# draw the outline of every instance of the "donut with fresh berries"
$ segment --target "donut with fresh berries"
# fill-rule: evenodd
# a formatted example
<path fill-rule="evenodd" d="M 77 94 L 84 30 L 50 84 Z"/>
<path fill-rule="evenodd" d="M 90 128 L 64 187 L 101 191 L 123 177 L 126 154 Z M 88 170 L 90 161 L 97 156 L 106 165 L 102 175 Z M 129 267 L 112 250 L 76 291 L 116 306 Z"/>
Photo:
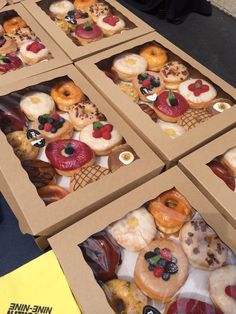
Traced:
<path fill-rule="evenodd" d="M 94 151 L 96 155 L 101 156 L 105 156 L 110 154 L 113 148 L 119 145 L 123 142 L 123 138 L 119 133 L 113 126 L 112 124 L 102 121 L 98 121 L 91 124 L 82 129 L 79 136 L 80 141 L 81 141 L 87 144 Z"/>
<path fill-rule="evenodd" d="M 47 144 L 48 143 L 55 140 L 62 139 L 68 139 L 72 138 L 74 129 L 72 123 L 65 119 L 57 113 L 52 113 L 54 114 L 48 114 L 40 115 L 37 120 L 34 121 L 33 125 L 33 129 L 37 129 L 46 140 Z"/>

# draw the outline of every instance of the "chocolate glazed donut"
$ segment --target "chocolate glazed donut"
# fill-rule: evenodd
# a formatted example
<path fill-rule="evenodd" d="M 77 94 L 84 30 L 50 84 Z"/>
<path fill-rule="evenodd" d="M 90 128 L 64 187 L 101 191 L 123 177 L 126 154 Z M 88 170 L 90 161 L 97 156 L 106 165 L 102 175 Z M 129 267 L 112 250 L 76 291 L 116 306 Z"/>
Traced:
<path fill-rule="evenodd" d="M 234 191 L 235 189 L 235 180 L 228 168 L 222 164 L 222 163 L 215 159 L 213 160 L 207 164 L 210 168 L 215 174 L 217 176 L 224 181 L 227 186 L 232 190 Z"/>
<path fill-rule="evenodd" d="M 114 278 L 116 278 L 116 272 L 119 265 L 121 261 L 121 253 L 119 247 L 111 236 L 105 231 L 102 231 L 95 234 L 90 237 L 85 241 L 79 245 L 80 248 L 86 261 L 92 269 L 93 272 L 96 279 L 104 282 Z"/>

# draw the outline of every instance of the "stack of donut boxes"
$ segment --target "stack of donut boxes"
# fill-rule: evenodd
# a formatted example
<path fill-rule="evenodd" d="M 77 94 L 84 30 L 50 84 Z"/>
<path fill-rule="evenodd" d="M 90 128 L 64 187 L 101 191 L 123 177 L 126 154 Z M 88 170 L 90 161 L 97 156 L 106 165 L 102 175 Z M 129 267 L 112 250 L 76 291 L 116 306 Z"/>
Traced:
<path fill-rule="evenodd" d="M 113 57 L 126 51 L 138 53 L 144 45 L 157 43 L 166 49 L 171 59 L 181 60 L 188 65 L 193 76 L 212 82 L 219 94 L 218 98 L 230 98 L 232 103 L 236 103 L 236 89 L 231 86 L 152 29 L 131 12 L 114 0 L 106 1 L 118 15 L 124 16 L 129 28 L 121 33 L 78 47 L 54 22 L 45 11 L 54 0 L 7 0 L 0 1 L 0 17 L 3 12 L 14 10 L 21 16 L 50 50 L 52 57 L 49 61 L 14 71 L 0 77 L 0 97 L 28 86 L 66 75 L 76 82 L 94 101 L 98 103 L 118 128 L 125 132 L 124 136 L 129 144 L 133 147 L 140 158 L 129 168 L 117 171 L 112 182 L 106 178 L 100 182 L 93 183 L 85 194 L 82 190 L 72 193 L 64 199 L 45 207 L 32 186 L 1 132 L 0 137 L 4 149 L 0 156 L 0 189 L 17 217 L 22 232 L 31 234 L 43 250 L 49 243 L 57 256 L 76 300 L 84 313 L 93 313 L 96 308 L 96 314 L 113 313 L 105 297 L 84 260 L 78 246 L 84 240 L 148 201 L 155 198 L 163 192 L 175 188 L 181 192 L 228 246 L 236 253 L 236 245 L 233 240 L 236 235 L 236 216 L 235 212 L 236 196 L 211 170 L 206 164 L 236 145 L 236 105 L 217 115 L 177 138 L 173 139 L 163 132 L 138 106 L 134 106 L 132 99 L 123 93 L 100 69 L 109 69 Z M 56 212 L 54 219 L 44 211 Z M 16 168 L 20 175 L 15 178 Z M 91 198 L 88 202 L 88 192 Z M 86 291 L 91 291 L 88 297 Z M 70 254 L 70 261 L 66 258 Z"/>

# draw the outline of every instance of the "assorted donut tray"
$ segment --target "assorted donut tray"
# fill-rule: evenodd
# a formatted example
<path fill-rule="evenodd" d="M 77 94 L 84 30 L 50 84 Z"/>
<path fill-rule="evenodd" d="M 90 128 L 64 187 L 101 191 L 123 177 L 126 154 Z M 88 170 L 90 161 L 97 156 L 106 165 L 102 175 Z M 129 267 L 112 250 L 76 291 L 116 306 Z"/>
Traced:
<path fill-rule="evenodd" d="M 79 194 L 83 194 L 83 190 L 90 191 L 95 196 L 87 199 L 87 203 L 96 202 L 96 193 L 93 188 L 107 177 L 107 183 L 98 185 L 98 189 L 103 186 L 110 185 L 109 191 L 98 191 L 103 198 L 121 188 L 126 188 L 138 178 L 149 174 L 161 165 L 149 148 L 147 154 L 143 153 L 146 148 L 139 149 L 135 137 L 127 132 L 126 126 L 123 128 L 119 120 L 115 120 L 113 115 L 109 120 L 110 109 L 107 109 L 108 105 L 100 105 L 104 100 L 92 92 L 92 87 L 85 81 L 74 67 L 69 67 L 55 72 L 58 76 L 53 73 L 45 76 L 45 80 L 38 78 L 38 83 L 29 81 L 24 87 L 0 96 L 0 127 L 11 151 L 20 160 L 20 167 L 25 173 L 39 197 L 39 201 L 43 201 L 46 206 L 60 200 L 69 198 L 69 193 L 73 194 L 78 192 L 78 200 L 83 201 Z M 134 174 L 129 176 L 135 169 L 140 168 L 140 163 L 149 161 L 150 156 L 152 165 L 142 167 Z M 127 174 L 125 181 L 116 176 L 122 167 L 127 168 L 122 171 Z M 7 152 L 4 157 L 6 163 Z"/>
<path fill-rule="evenodd" d="M 29 0 L 22 3 L 38 21 L 42 21 L 42 25 L 53 37 L 73 60 L 77 60 L 81 58 L 92 54 L 100 50 L 106 49 L 116 45 L 147 33 L 153 31 L 153 29 L 117 2 L 113 0 L 103 1 L 105 0 L 90 0 L 86 1 L 70 0 Z"/>
<path fill-rule="evenodd" d="M 181 168 L 202 191 L 217 208 L 228 220 L 236 229 L 236 216 L 235 211 L 236 197 L 236 193 L 235 183 L 236 185 L 235 169 L 236 151 L 235 153 L 236 133 L 236 128 L 218 138 L 205 146 L 197 150 L 188 156 L 180 160 L 179 164 Z"/>
<path fill-rule="evenodd" d="M 24 8 L 21 4 L 7 6 L 0 11 L 0 77 L 1 87 L 6 84 L 13 82 L 19 79 L 18 73 L 21 73 L 21 78 L 31 76 L 41 72 L 47 71 L 60 65 L 70 64 L 70 60 L 65 55 L 42 29 L 40 26 Z"/>
<path fill-rule="evenodd" d="M 115 108 L 125 116 L 133 126 L 141 132 L 163 154 L 165 159 L 171 159 L 191 149 L 202 141 L 206 141 L 208 136 L 216 136 L 222 126 L 217 121 L 223 121 L 225 115 L 236 110 L 232 107 L 236 102 L 232 96 L 236 94 L 234 89 L 220 84 L 221 82 L 212 74 L 208 75 L 209 71 L 175 47 L 158 34 L 153 33 L 121 46 L 117 49 L 112 49 L 76 64 L 83 72 L 104 94 L 111 101 Z M 215 134 L 210 130 L 213 124 L 218 124 L 218 131 L 215 127 Z M 161 131 L 165 134 L 160 135 Z"/>
<path fill-rule="evenodd" d="M 208 201 L 181 172 L 178 168 L 173 168 L 101 209 L 95 213 L 50 239 L 51 244 L 71 285 L 73 291 L 85 313 L 92 313 L 96 305 L 96 300 L 100 298 L 105 313 L 141 313 L 167 314 L 186 313 L 197 314 L 201 313 L 210 314 L 234 313 L 235 305 L 236 256 L 229 246 L 235 249 L 235 245 L 229 240 L 232 235 L 230 231 L 236 232 L 230 225 Z M 94 291 L 90 294 L 90 305 L 84 305 L 85 295 L 81 290 L 82 284 L 85 290 Z M 65 251 L 58 247 L 66 244 L 67 254 L 73 254 L 73 261 L 65 258 Z M 88 283 L 79 282 L 82 272 L 87 276 Z M 112 310 L 104 306 L 104 302 L 108 302 Z M 82 271 L 75 271 L 78 262 Z M 71 281 L 72 270 L 76 278 Z M 104 217 L 104 221 L 99 223 L 99 217 Z M 97 313 L 102 313 L 98 308 Z M 64 236 L 65 240 L 61 243 Z"/>

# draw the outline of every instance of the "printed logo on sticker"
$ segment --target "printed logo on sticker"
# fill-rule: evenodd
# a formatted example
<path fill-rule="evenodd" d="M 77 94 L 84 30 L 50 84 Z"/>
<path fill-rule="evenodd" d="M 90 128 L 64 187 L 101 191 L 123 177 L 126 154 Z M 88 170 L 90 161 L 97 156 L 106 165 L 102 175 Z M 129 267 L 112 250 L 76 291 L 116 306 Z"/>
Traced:
<path fill-rule="evenodd" d="M 11 303 L 8 310 L 6 314 L 53 314 L 53 308 L 48 306 L 31 305 L 25 304 Z"/>

